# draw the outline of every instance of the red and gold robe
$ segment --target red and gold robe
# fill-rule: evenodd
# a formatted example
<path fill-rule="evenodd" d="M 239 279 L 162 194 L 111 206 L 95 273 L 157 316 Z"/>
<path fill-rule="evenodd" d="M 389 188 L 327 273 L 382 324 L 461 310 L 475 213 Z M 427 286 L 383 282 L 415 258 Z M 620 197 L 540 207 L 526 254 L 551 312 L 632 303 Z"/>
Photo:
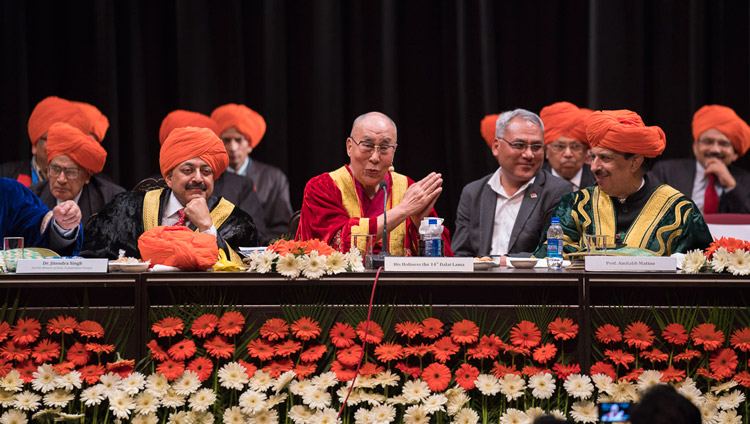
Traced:
<path fill-rule="evenodd" d="M 353 176 L 348 166 L 346 165 L 335 171 L 319 175 L 310 180 L 305 187 L 299 225 L 296 236 L 296 240 L 320 239 L 341 252 L 346 252 L 351 248 L 351 234 L 377 234 L 377 218 L 383 213 L 384 193 L 380 189 L 371 200 L 365 193 L 364 188 Z M 413 220 L 409 217 L 389 233 L 389 253 L 401 256 L 419 255 L 418 239 L 418 227 L 414 225 Z M 409 177 L 390 171 L 386 176 L 389 210 L 400 203 L 408 186 L 414 183 Z M 449 233 L 446 227 L 442 235 L 446 256 L 454 256 L 450 248 Z M 374 253 L 380 252 L 382 248 L 382 241 L 378 241 L 373 249 Z M 428 216 L 437 217 L 434 208 Z"/>

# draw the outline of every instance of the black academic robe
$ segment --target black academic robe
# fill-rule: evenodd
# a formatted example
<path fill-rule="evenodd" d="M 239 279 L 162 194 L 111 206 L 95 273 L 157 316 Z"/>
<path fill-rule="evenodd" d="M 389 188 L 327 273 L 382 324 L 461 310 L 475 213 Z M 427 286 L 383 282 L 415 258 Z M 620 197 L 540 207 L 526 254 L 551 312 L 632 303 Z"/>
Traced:
<path fill-rule="evenodd" d="M 82 189 L 78 204 L 82 214 L 81 222 L 85 225 L 93 214 L 97 213 L 118 194 L 126 191 L 121 187 L 97 175 L 93 175 L 88 184 L 84 185 Z M 52 194 L 49 187 L 49 180 L 30 186 L 30 190 L 36 194 L 42 201 L 45 205 L 51 209 L 57 205 L 57 200 Z"/>

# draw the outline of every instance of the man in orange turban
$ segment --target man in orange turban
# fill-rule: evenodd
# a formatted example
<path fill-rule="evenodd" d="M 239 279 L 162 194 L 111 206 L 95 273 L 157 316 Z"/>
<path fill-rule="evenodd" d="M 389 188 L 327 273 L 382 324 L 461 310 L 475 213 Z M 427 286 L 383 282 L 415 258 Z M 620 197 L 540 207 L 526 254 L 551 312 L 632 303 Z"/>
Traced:
<path fill-rule="evenodd" d="M 656 163 L 653 170 L 650 174 L 655 181 L 671 185 L 692 199 L 704 214 L 725 213 L 733 213 L 750 214 L 750 173 L 732 163 L 744 155 L 750 147 L 750 126 L 729 107 L 718 105 L 705 105 L 694 114 L 692 125 L 694 159 L 690 158 L 666 160 Z"/>
<path fill-rule="evenodd" d="M 107 203 L 125 189 L 97 175 L 103 169 L 107 155 L 103 147 L 90 136 L 66 123 L 59 122 L 52 125 L 47 132 L 47 139 L 46 150 L 48 163 L 46 168 L 48 179 L 44 181 L 31 186 L 30 190 L 39 196 L 42 201 L 47 207 L 52 208 L 58 204 L 70 200 L 76 202 L 80 207 L 84 224 Z"/>
<path fill-rule="evenodd" d="M 82 113 L 83 113 L 89 124 L 89 130 L 88 134 L 100 143 L 103 141 L 109 126 L 109 122 L 106 116 L 96 107 L 88 103 L 74 101 L 73 103 L 78 106 Z"/>
<path fill-rule="evenodd" d="M 163 225 L 185 225 L 192 230 L 215 235 L 218 248 L 223 249 L 232 262 L 241 262 L 235 251 L 242 246 L 254 246 L 258 244 L 257 232 L 251 218 L 243 211 L 227 200 L 213 195 L 215 179 L 219 177 L 227 167 L 229 161 L 222 142 L 212 130 L 206 128 L 185 127 L 172 130 L 161 146 L 159 161 L 162 175 L 168 187 L 142 192 L 127 192 L 118 196 L 91 219 L 85 229 L 85 236 L 82 256 L 116 258 L 120 249 L 124 249 L 127 256 L 141 257 L 137 242 L 140 235 L 151 228 Z"/>
<path fill-rule="evenodd" d="M 608 246 L 627 249 L 629 252 L 644 255 L 668 256 L 674 253 L 706 248 L 712 241 L 710 233 L 697 206 L 687 197 L 671 186 L 652 184 L 647 175 L 654 158 L 662 153 L 666 145 L 665 133 L 657 126 L 645 126 L 640 116 L 629 110 L 594 111 L 584 121 L 587 140 L 590 146 L 591 167 L 598 184 L 563 196 L 553 215 L 559 217 L 564 233 L 564 253 L 571 253 L 587 249 L 585 235 L 606 235 Z M 546 256 L 546 235 L 535 254 L 538 258 Z"/>
<path fill-rule="evenodd" d="M 267 238 L 273 239 L 289 232 L 289 223 L 292 213 L 289 191 L 289 184 L 286 175 L 278 168 L 251 158 L 250 154 L 260 142 L 266 132 L 266 123 L 261 115 L 244 105 L 236 104 L 226 104 L 215 109 L 210 116 L 218 125 L 219 132 L 228 154 L 230 163 L 227 172 L 237 174 L 251 179 L 264 211 L 264 221 L 267 232 Z"/>
<path fill-rule="evenodd" d="M 546 158 L 543 168 L 549 171 L 555 176 L 569 181 L 573 186 L 574 191 L 584 187 L 594 185 L 596 181 L 589 165 L 585 163 L 588 155 L 589 148 L 583 121 L 592 111 L 580 108 L 569 102 L 558 102 L 541 109 L 540 116 L 544 125 L 545 134 L 544 138 Z"/>

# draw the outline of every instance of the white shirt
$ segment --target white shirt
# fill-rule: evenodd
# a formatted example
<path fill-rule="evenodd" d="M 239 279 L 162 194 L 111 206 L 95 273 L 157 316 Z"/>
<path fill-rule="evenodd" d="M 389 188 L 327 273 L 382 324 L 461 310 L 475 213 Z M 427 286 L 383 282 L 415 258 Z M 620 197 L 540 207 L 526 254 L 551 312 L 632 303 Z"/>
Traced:
<path fill-rule="evenodd" d="M 170 192 L 170 196 L 165 209 L 162 214 L 161 225 L 167 226 L 171 226 L 176 224 L 180 219 L 179 213 L 178 211 L 184 208 L 184 207 L 176 197 L 173 192 Z M 210 234 L 217 236 L 217 231 L 214 225 L 209 229 L 204 232 Z"/>
<path fill-rule="evenodd" d="M 493 191 L 497 193 L 497 198 L 495 212 L 490 255 L 504 255 L 508 253 L 511 234 L 526 190 L 534 181 L 535 177 L 527 182 L 515 193 L 511 197 L 507 194 L 500 181 L 501 170 L 499 167 L 487 183 Z"/>
<path fill-rule="evenodd" d="M 235 169 L 230 166 L 228 167 L 226 171 L 232 173 L 239 174 L 237 175 L 247 176 L 247 173 L 250 161 L 250 157 L 248 156 L 239 169 L 235 171 Z"/>
<path fill-rule="evenodd" d="M 705 192 L 708 186 L 709 180 L 708 176 L 704 175 L 705 169 L 700 162 L 696 160 L 696 171 L 693 185 L 692 200 L 698 207 L 702 214 L 704 209 Z M 716 178 L 714 186 L 718 196 L 721 197 L 724 191 L 723 187 L 720 184 L 718 178 Z"/>
<path fill-rule="evenodd" d="M 78 194 L 72 200 L 77 204 L 78 204 L 81 196 L 82 195 L 83 187 L 82 187 Z M 58 205 L 64 202 L 59 199 L 56 198 L 56 204 Z"/>
<path fill-rule="evenodd" d="M 564 180 L 566 180 L 570 182 L 573 186 L 573 191 L 577 191 L 580 190 L 580 186 L 582 175 L 582 171 L 583 167 L 569 180 L 568 180 L 557 173 L 557 172 L 554 168 L 550 168 L 552 172 L 551 173 L 555 176 Z"/>

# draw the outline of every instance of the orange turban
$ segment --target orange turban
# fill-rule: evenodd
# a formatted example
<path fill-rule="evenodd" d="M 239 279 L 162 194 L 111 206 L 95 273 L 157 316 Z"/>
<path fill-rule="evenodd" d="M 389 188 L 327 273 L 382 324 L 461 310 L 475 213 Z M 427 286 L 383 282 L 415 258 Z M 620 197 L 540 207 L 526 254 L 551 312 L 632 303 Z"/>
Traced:
<path fill-rule="evenodd" d="M 710 129 L 715 129 L 726 135 L 732 143 L 735 151 L 741 156 L 745 154 L 750 147 L 750 128 L 747 123 L 743 120 L 729 107 L 718 105 L 706 105 L 699 109 L 694 115 L 692 123 L 692 130 L 695 141 L 697 141 L 701 134 Z"/>
<path fill-rule="evenodd" d="M 254 148 L 259 144 L 266 130 L 266 123 L 262 116 L 253 110 L 244 105 L 234 104 L 227 104 L 216 108 L 212 113 L 211 116 L 217 123 L 220 134 L 233 126 L 243 135 L 247 138 L 251 147 Z"/>
<path fill-rule="evenodd" d="M 59 122 L 66 122 L 87 134 L 89 133 L 89 124 L 88 120 L 80 108 L 71 101 L 57 97 L 50 96 L 38 103 L 33 110 L 29 118 L 28 127 L 28 133 L 33 146 L 43 136 L 54 123 Z"/>
<path fill-rule="evenodd" d="M 662 129 L 657 126 L 646 127 L 639 115 L 629 110 L 612 110 L 610 111 L 597 111 L 590 114 L 585 120 L 586 137 L 591 147 L 602 147 L 625 153 L 641 154 L 649 158 L 657 157 L 664 151 L 666 144 L 666 137 Z"/>
<path fill-rule="evenodd" d="M 162 122 L 159 132 L 159 138 L 160 144 L 163 144 L 170 132 L 176 128 L 189 127 L 207 128 L 211 130 L 218 136 L 220 135 L 216 122 L 209 117 L 201 113 L 184 110 L 176 110 L 169 113 Z"/>
<path fill-rule="evenodd" d="M 159 264 L 176 267 L 186 270 L 195 271 L 205 271 L 217 262 L 219 255 L 216 237 L 212 234 L 195 232 L 184 226 L 157 226 L 146 231 L 138 238 L 138 247 L 143 260 L 150 260 L 152 264 Z"/>
<path fill-rule="evenodd" d="M 541 109 L 540 116 L 544 125 L 544 141 L 545 145 L 550 143 L 563 136 L 569 137 L 580 142 L 588 144 L 584 122 L 586 118 L 592 111 L 587 109 L 579 108 L 573 104 L 568 102 L 558 102 Z"/>
<path fill-rule="evenodd" d="M 496 122 L 499 114 L 492 114 L 484 117 L 481 122 L 480 129 L 482 136 L 488 145 L 488 146 L 492 147 L 493 142 L 495 137 L 496 127 Z"/>
<path fill-rule="evenodd" d="M 166 174 L 177 165 L 190 159 L 198 157 L 210 165 L 213 171 L 214 179 L 218 179 L 221 174 L 225 171 L 229 164 L 229 159 L 223 143 L 213 131 L 206 128 L 184 127 L 173 130 L 161 146 L 160 155 L 160 167 L 162 175 L 166 178 Z"/>
<path fill-rule="evenodd" d="M 67 155 L 79 165 L 95 174 L 101 172 L 104 166 L 107 154 L 103 147 L 96 141 L 88 135 L 66 123 L 59 122 L 52 125 L 48 130 L 47 143 L 46 149 L 48 158 L 48 163 L 55 157 L 61 155 Z"/>
<path fill-rule="evenodd" d="M 109 122 L 106 116 L 95 106 L 84 102 L 71 102 L 78 106 L 86 118 L 89 122 L 89 132 L 86 134 L 93 134 L 101 144 L 105 136 L 109 126 Z"/>

